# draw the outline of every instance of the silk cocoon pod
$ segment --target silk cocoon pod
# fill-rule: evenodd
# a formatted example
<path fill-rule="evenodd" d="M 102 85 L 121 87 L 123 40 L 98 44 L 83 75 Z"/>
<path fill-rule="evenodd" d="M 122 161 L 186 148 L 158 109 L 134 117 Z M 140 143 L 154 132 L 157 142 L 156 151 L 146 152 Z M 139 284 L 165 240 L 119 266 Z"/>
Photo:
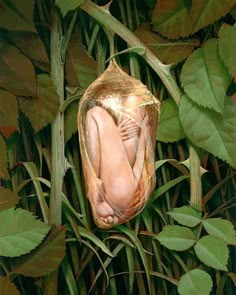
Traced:
<path fill-rule="evenodd" d="M 112 60 L 104 73 L 90 85 L 84 94 L 80 102 L 78 114 L 78 121 L 79 141 L 86 187 L 87 196 L 90 202 L 94 220 L 98 227 L 103 228 L 109 228 L 117 224 L 123 223 L 131 219 L 143 209 L 155 186 L 155 141 L 158 123 L 159 107 L 159 101 L 140 81 L 128 75 Z"/>

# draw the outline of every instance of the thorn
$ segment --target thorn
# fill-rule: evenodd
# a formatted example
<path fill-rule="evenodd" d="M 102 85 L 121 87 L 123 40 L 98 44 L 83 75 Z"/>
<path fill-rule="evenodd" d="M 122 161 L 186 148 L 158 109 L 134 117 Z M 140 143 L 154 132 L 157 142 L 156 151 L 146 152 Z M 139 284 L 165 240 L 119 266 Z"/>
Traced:
<path fill-rule="evenodd" d="M 110 6 L 113 0 L 109 1 L 106 5 L 102 6 L 99 7 L 104 10 L 109 13 L 110 13 Z"/>

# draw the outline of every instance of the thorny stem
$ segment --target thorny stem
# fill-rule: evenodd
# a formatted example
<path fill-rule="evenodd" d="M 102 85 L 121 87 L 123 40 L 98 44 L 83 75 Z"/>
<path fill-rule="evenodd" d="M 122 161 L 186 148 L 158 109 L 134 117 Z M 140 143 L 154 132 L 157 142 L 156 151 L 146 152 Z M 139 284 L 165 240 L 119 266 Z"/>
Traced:
<path fill-rule="evenodd" d="M 191 192 L 190 199 L 190 203 L 194 204 L 200 207 L 201 209 L 202 203 L 202 182 L 201 184 L 200 161 L 199 156 L 197 152 L 197 149 L 190 144 L 189 150 L 190 156 L 190 182 Z"/>
<path fill-rule="evenodd" d="M 53 224 L 60 225 L 61 223 L 62 192 L 62 187 L 63 179 L 65 171 L 64 140 L 64 114 L 59 111 L 52 124 L 51 138 L 52 142 L 52 160 L 51 183 L 51 187 L 49 211 L 49 224 Z M 62 32 L 61 21 L 60 17 L 57 12 L 54 6 L 52 9 L 51 40 L 50 48 L 51 52 L 51 76 L 59 97 L 60 104 L 64 103 L 64 65 L 62 62 L 61 50 L 63 37 Z M 45 295 L 51 295 L 58 294 L 58 271 L 56 271 L 51 274 L 45 278 Z"/>
<path fill-rule="evenodd" d="M 118 35 L 124 40 L 126 41 L 129 46 L 134 47 L 141 47 L 145 49 L 145 53 L 142 56 L 146 61 L 153 69 L 159 76 L 168 90 L 178 106 L 182 92 L 175 81 L 170 72 L 170 65 L 164 65 L 145 45 L 126 27 L 115 18 L 106 10 L 101 8 L 95 4 L 90 1 L 86 1 L 80 5 L 80 8 L 85 11 L 93 17 L 98 21 L 106 28 L 108 28 Z"/>

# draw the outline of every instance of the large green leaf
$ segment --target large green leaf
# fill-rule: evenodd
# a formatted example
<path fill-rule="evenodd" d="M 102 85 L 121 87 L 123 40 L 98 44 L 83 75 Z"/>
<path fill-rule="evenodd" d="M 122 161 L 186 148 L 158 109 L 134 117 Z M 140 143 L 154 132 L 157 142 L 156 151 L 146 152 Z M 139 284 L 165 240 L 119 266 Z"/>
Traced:
<path fill-rule="evenodd" d="M 152 16 L 153 30 L 169 38 L 174 38 L 190 36 L 191 32 L 191 22 L 189 14 L 189 9 L 185 4 L 185 0 L 174 0 L 170 1 L 162 0 L 158 0 L 155 9 Z"/>
<path fill-rule="evenodd" d="M 179 115 L 178 108 L 175 103 L 173 99 L 168 99 L 164 101 L 163 101 L 161 105 L 160 120 L 159 120 L 157 136 L 157 140 L 165 142 L 172 142 L 177 141 L 183 138 L 184 138 L 185 135 L 179 119 Z"/>
<path fill-rule="evenodd" d="M 69 11 L 74 10 L 79 7 L 79 5 L 83 3 L 84 2 L 86 1 L 84 0 L 74 0 L 68 1 L 60 0 L 56 0 L 55 2 L 56 4 L 60 9 L 63 16 L 65 16 Z"/>
<path fill-rule="evenodd" d="M 211 277 L 208 273 L 202 270 L 198 269 L 195 269 L 188 272 L 181 277 L 178 284 L 178 291 L 180 295 L 209 295 L 211 291 L 213 284 Z"/>
<path fill-rule="evenodd" d="M 153 28 L 156 31 L 167 37 L 175 39 L 181 37 L 186 37 L 196 32 L 202 28 L 214 22 L 226 14 L 234 4 L 236 2 L 233 0 L 200 0 L 196 1 L 176 0 L 169 1 L 163 0 L 158 0 L 156 6 L 152 16 Z"/>
<path fill-rule="evenodd" d="M 18 107 L 16 99 L 16 97 L 10 93 L 1 89 L 0 90 L 0 126 L 10 127 L 13 130 L 18 130 Z"/>
<path fill-rule="evenodd" d="M 235 232 L 233 224 L 229 221 L 224 219 L 218 218 L 212 218 L 204 220 L 203 221 L 203 225 L 208 234 L 216 236 L 220 238 L 226 242 L 228 244 L 232 244 L 236 245 L 236 239 Z"/>
<path fill-rule="evenodd" d="M 33 32 L 25 32 L 19 31 L 21 32 L 11 32 L 8 36 L 9 39 L 14 43 L 15 47 L 16 47 L 29 58 L 34 65 L 44 70 L 45 69 L 49 70 L 49 62 L 47 54 L 43 43 L 40 38 L 38 34 Z"/>
<path fill-rule="evenodd" d="M 34 0 L 26 0 L 22 1 L 16 0 L 0 0 L 0 27 L 2 27 L 9 30 L 20 31 L 22 30 L 27 31 L 35 32 L 35 29 L 33 20 L 34 4 Z"/>
<path fill-rule="evenodd" d="M 182 225 L 184 225 L 190 227 L 194 227 L 200 223 L 201 221 L 201 217 L 197 211 L 193 208 L 190 206 L 184 206 L 179 208 L 175 208 L 167 213 L 175 220 Z"/>
<path fill-rule="evenodd" d="M 203 47 L 193 52 L 189 58 L 188 58 L 183 67 L 180 78 L 181 78 L 181 83 L 186 93 L 193 101 L 202 106 L 214 109 L 216 112 L 223 113 L 224 103 L 224 99 L 229 85 L 231 81 L 227 70 L 221 61 L 218 53 L 217 44 L 217 39 L 210 39 L 205 43 Z"/>
<path fill-rule="evenodd" d="M 81 41 L 80 35 L 76 33 L 71 39 L 67 50 L 66 67 L 66 77 L 67 85 L 71 87 L 79 87 L 85 90 L 97 77 L 97 65 L 95 61 L 88 55 Z"/>
<path fill-rule="evenodd" d="M 232 77 L 236 77 L 236 61 L 235 57 L 236 47 L 236 25 L 232 26 L 225 24 L 221 27 L 221 28 L 219 32 L 219 49 L 220 55 L 222 59 L 227 67 Z"/>
<path fill-rule="evenodd" d="M 148 24 L 139 26 L 134 33 L 161 61 L 166 64 L 176 64 L 189 56 L 197 44 L 196 40 L 192 40 L 176 41 L 174 42 L 164 38 L 157 34 L 152 32 Z"/>
<path fill-rule="evenodd" d="M 0 186 L 0 211 L 2 211 L 10 208 L 15 206 L 18 202 L 19 198 L 17 193 L 6 188 L 4 188 Z"/>
<path fill-rule="evenodd" d="M 61 262 L 65 254 L 65 227 L 54 227 L 43 243 L 38 247 L 30 253 L 23 256 L 19 258 L 16 258 L 13 262 L 13 272 L 19 274 L 26 276 L 33 277 L 43 276 L 49 274 L 57 269 Z"/>
<path fill-rule="evenodd" d="M 209 152 L 222 159 L 228 162 L 231 166 L 236 167 L 235 147 L 236 137 L 236 106 L 230 97 L 226 97 L 225 101 L 225 105 L 224 112 L 223 116 L 207 109 L 202 108 L 193 103 L 187 96 L 183 96 L 181 99 L 179 108 L 180 112 L 180 119 L 183 127 L 187 136 L 194 144 Z"/>
<path fill-rule="evenodd" d="M 0 212 L 0 225 L 1 223 L 0 232 L 0 255 L 3 256 L 14 257 L 22 255 L 28 253 L 39 245 L 45 237 L 48 232 L 50 227 L 44 223 L 38 220 L 29 212 L 25 210 L 19 208 L 15 210 L 11 208 Z"/>
<path fill-rule="evenodd" d="M 16 95 L 29 96 L 36 96 L 36 82 L 34 68 L 32 64 L 27 57 L 26 57 L 16 48 L 6 43 L 0 42 L 0 87 L 1 87 Z"/>
<path fill-rule="evenodd" d="M 2 178 L 7 180 L 9 179 L 8 166 L 7 149 L 6 143 L 5 142 L 2 136 L 0 134 L 0 178 Z"/>
<path fill-rule="evenodd" d="M 227 271 L 227 263 L 229 256 L 229 251 L 226 243 L 221 239 L 215 236 L 208 235 L 203 237 L 198 241 L 194 247 L 197 257 L 206 265 L 219 270 Z"/>
<path fill-rule="evenodd" d="M 44 127 L 52 122 L 56 116 L 59 110 L 59 100 L 57 92 L 55 87 L 49 75 L 43 74 L 39 74 L 41 75 L 37 75 L 37 98 L 28 99 L 23 97 L 19 98 L 20 106 L 21 111 L 28 117 L 36 133 L 37 132 Z"/>
<path fill-rule="evenodd" d="M 0 295 L 19 295 L 20 293 L 17 289 L 15 285 L 11 282 L 9 277 L 7 277 L 1 276 L 0 279 Z"/>
<path fill-rule="evenodd" d="M 188 249 L 193 246 L 195 242 L 195 238 L 193 232 L 188 228 L 176 225 L 169 225 L 165 226 L 161 233 L 158 234 L 156 238 L 162 245 L 171 250 L 182 251 L 184 251 Z"/>

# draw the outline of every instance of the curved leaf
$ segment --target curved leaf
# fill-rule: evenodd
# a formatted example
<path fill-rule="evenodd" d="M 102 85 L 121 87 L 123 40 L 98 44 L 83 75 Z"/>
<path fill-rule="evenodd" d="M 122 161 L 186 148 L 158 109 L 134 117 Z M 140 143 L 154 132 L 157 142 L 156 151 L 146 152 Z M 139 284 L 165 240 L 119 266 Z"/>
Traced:
<path fill-rule="evenodd" d="M 195 269 L 188 272 L 181 277 L 178 284 L 178 291 L 180 295 L 199 295 L 197 294 L 205 295 L 209 295 L 213 286 L 213 283 L 210 275 L 206 272 L 202 270 L 198 269 Z"/>
<path fill-rule="evenodd" d="M 8 36 L 10 40 L 14 43 L 14 45 L 30 59 L 34 65 L 44 70 L 47 66 L 49 71 L 49 60 L 43 43 L 40 38 L 38 34 L 33 32 L 28 32 L 22 31 L 20 32 L 11 32 Z"/>
<path fill-rule="evenodd" d="M 20 106 L 21 111 L 28 117 L 36 133 L 37 132 L 44 127 L 52 122 L 56 116 L 59 110 L 59 100 L 58 95 L 55 88 L 49 75 L 43 74 L 39 74 L 41 75 L 37 75 L 37 98 L 30 99 L 21 97 L 19 98 Z"/>
<path fill-rule="evenodd" d="M 79 7 L 79 5 L 83 3 L 86 0 L 74 0 L 68 1 L 60 0 L 56 0 L 55 2 L 56 4 L 60 9 L 63 16 L 65 16 L 69 11 L 74 10 Z"/>
<path fill-rule="evenodd" d="M 202 106 L 214 109 L 216 112 L 223 113 L 224 104 L 224 100 L 228 87 L 230 83 L 230 78 L 228 74 L 227 70 L 221 61 L 218 54 L 217 43 L 217 39 L 210 39 L 205 43 L 203 47 L 193 52 L 189 58 L 188 58 L 183 67 L 180 78 L 181 78 L 181 83 L 186 93 L 193 101 Z"/>
<path fill-rule="evenodd" d="M 34 25 L 33 19 L 34 5 L 34 0 L 28 0 L 20 1 L 16 0 L 6 1 L 1 0 L 0 3 L 0 27 L 2 27 L 9 30 L 28 31 L 34 32 L 36 31 Z"/>
<path fill-rule="evenodd" d="M 221 239 L 217 237 L 208 235 L 203 237 L 198 241 L 194 247 L 197 256 L 202 262 L 208 266 L 212 267 L 219 270 L 227 271 L 227 263 L 229 256 L 229 251 L 227 246 L 225 242 Z"/>
<path fill-rule="evenodd" d="M 201 216 L 196 212 L 198 211 L 194 210 L 191 206 L 184 206 L 179 208 L 175 208 L 167 213 L 175 220 L 182 225 L 184 225 L 190 227 L 194 227 L 200 223 L 201 221 Z"/>
<path fill-rule="evenodd" d="M 0 232 L 0 255 L 3 256 L 14 257 L 19 256 L 25 254 L 29 252 L 38 246 L 42 241 L 48 232 L 50 227 L 44 223 L 38 220 L 29 212 L 25 210 L 19 208 L 15 210 L 12 208 L 7 210 L 0 212 L 0 225 L 1 223 Z"/>
<path fill-rule="evenodd" d="M 78 107 L 78 101 L 74 101 L 76 102 L 72 102 L 67 108 L 64 115 L 65 123 L 65 137 L 66 143 L 72 136 L 72 135 L 76 133 L 78 129 L 77 123 Z"/>
<path fill-rule="evenodd" d="M 210 24 L 211 24 L 217 20 L 222 17 L 230 11 L 231 7 L 235 4 L 235 0 L 216 0 L 218 1 L 212 0 L 198 0 L 192 2 L 191 13 L 190 15 L 191 19 L 192 29 L 192 33 L 196 32 L 202 28 Z"/>
<path fill-rule="evenodd" d="M 20 293 L 17 289 L 15 285 L 9 280 L 9 277 L 5 277 L 1 276 L 0 279 L 0 294 L 3 295 L 19 295 Z"/>
<path fill-rule="evenodd" d="M 154 30 L 169 38 L 173 38 L 186 37 L 196 32 L 202 28 L 214 22 L 226 14 L 235 3 L 235 0 L 217 0 L 219 1 L 211 0 L 200 0 L 196 1 L 176 0 L 169 1 L 163 0 L 158 0 L 157 4 L 153 13 L 152 20 Z"/>
<path fill-rule="evenodd" d="M 226 242 L 228 244 L 232 244 L 236 245 L 236 239 L 235 232 L 233 224 L 229 221 L 224 219 L 218 218 L 208 218 L 210 219 L 203 220 L 203 225 L 208 234 L 216 236 L 220 238 Z"/>
<path fill-rule="evenodd" d="M 157 34 L 152 32 L 148 24 L 144 24 L 137 28 L 134 33 L 161 61 L 166 64 L 176 64 L 188 57 L 191 53 L 197 44 L 196 40 L 191 40 L 177 41 L 173 42 L 169 40 L 164 38 Z"/>
<path fill-rule="evenodd" d="M 176 225 L 169 225 L 165 226 L 161 233 L 158 234 L 156 238 L 162 245 L 171 250 L 182 251 L 184 251 L 188 249 L 194 245 L 195 241 L 195 237 L 192 231 L 188 228 Z"/>
<path fill-rule="evenodd" d="M 47 275 L 56 270 L 60 264 L 65 254 L 65 227 L 54 227 L 48 236 L 42 244 L 30 253 L 22 257 L 13 260 L 13 273 L 21 274 L 25 276 L 34 277 L 42 276 Z"/>
<path fill-rule="evenodd" d="M 7 180 L 9 179 L 8 168 L 8 164 L 7 151 L 7 147 L 5 142 L 2 136 L 0 134 L 0 178 Z"/>
<path fill-rule="evenodd" d="M 0 90 L 0 126 L 9 127 L 10 127 L 12 131 L 17 130 L 19 129 L 18 124 L 18 107 L 16 97 L 10 93 L 1 89 Z"/>
<path fill-rule="evenodd" d="M 236 61 L 235 57 L 236 47 L 236 25 L 232 26 L 230 26 L 226 24 L 224 24 L 221 28 L 219 32 L 219 49 L 220 55 L 222 59 L 227 67 L 232 77 L 236 77 Z"/>
<path fill-rule="evenodd" d="M 80 35 L 76 33 L 71 39 L 67 50 L 66 67 L 66 79 L 68 87 L 79 87 L 85 90 L 97 77 L 97 65 L 95 61 L 88 55 L 81 41 Z"/>
<path fill-rule="evenodd" d="M 16 95 L 29 96 L 36 96 L 36 82 L 34 68 L 32 64 L 29 59 L 22 54 L 18 49 L 6 43 L 0 42 L 0 87 L 1 87 Z"/>
<path fill-rule="evenodd" d="M 186 95 L 181 98 L 179 110 L 180 112 L 180 119 L 183 127 L 188 138 L 196 145 L 218 157 L 223 160 L 227 161 L 231 166 L 236 167 L 235 147 L 236 137 L 236 106 L 233 102 L 231 98 L 226 97 L 225 102 L 224 115 L 222 116 L 211 111 L 207 109 L 202 108 L 193 103 Z"/>
<path fill-rule="evenodd" d="M 15 206 L 18 202 L 19 198 L 17 193 L 15 191 L 11 191 L 8 189 L 4 188 L 0 186 L 0 212 L 4 210 L 8 209 Z"/>
<path fill-rule="evenodd" d="M 190 36 L 191 32 L 191 22 L 189 14 L 189 8 L 185 4 L 185 0 L 174 0 L 170 1 L 162 0 L 158 0 L 152 18 L 153 30 L 169 38 L 174 38 Z"/>
<path fill-rule="evenodd" d="M 158 126 L 157 139 L 157 140 L 165 142 L 174 142 L 179 140 L 185 137 L 185 135 L 179 119 L 179 117 L 178 108 L 173 100 L 174 99 L 167 99 L 162 102 L 161 107 L 160 117 Z"/>

